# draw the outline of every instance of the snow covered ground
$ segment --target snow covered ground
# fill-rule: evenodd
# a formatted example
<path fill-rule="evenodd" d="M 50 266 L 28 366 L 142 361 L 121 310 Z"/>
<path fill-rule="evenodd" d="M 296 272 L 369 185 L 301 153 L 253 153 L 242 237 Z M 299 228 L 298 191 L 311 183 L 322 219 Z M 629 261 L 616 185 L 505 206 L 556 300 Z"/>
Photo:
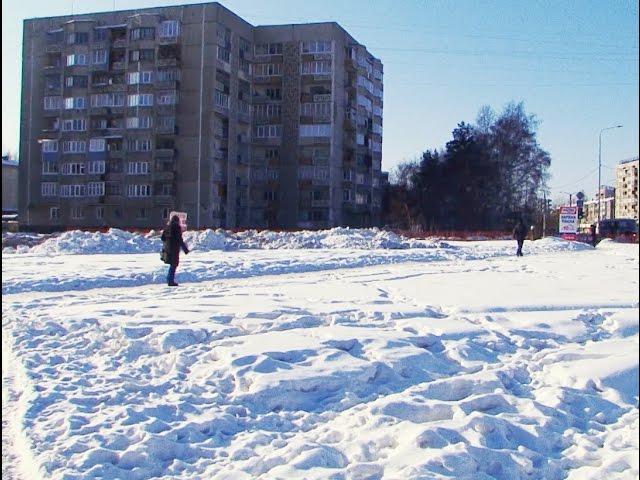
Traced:
<path fill-rule="evenodd" d="M 157 231 L 144 236 L 112 229 L 108 234 L 72 232 L 2 250 L 3 480 L 74 479 L 466 479 L 637 479 L 639 474 L 638 419 L 639 245 L 602 241 L 597 247 L 551 238 L 525 243 L 523 258 L 515 257 L 515 241 L 417 241 L 376 230 L 336 230 L 296 233 L 203 231 L 184 234 L 192 253 L 181 257 L 176 287 L 167 287 Z"/>

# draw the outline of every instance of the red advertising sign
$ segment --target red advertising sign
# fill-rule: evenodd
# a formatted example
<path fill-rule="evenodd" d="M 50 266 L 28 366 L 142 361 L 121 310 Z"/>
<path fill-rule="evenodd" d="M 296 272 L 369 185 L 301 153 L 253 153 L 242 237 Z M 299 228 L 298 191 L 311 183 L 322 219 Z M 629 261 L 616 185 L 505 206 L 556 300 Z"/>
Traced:
<path fill-rule="evenodd" d="M 574 240 L 578 229 L 578 207 L 570 206 L 564 206 L 560 207 L 559 218 L 559 232 L 564 239 L 564 234 L 569 234 L 574 236 Z"/>

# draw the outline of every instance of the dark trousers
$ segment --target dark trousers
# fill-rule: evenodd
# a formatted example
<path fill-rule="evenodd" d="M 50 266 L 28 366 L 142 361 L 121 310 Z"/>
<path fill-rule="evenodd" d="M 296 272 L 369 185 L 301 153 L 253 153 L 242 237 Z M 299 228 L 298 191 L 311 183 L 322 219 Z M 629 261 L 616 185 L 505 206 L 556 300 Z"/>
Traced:
<path fill-rule="evenodd" d="M 167 283 L 170 284 L 175 283 L 175 275 L 177 267 L 177 264 L 170 264 L 167 276 Z"/>
<path fill-rule="evenodd" d="M 519 256 L 523 256 L 522 249 L 524 241 L 524 239 L 517 239 L 517 250 L 516 255 Z"/>

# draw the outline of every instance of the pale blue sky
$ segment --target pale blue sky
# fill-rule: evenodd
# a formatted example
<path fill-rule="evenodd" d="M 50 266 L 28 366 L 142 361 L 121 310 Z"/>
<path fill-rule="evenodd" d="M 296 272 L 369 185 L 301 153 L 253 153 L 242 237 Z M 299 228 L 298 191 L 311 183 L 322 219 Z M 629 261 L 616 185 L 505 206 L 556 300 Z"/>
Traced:
<path fill-rule="evenodd" d="M 613 182 L 616 163 L 639 154 L 639 61 L 638 0 L 529 0 L 322 0 L 224 0 L 219 2 L 253 25 L 336 21 L 384 63 L 383 169 L 392 170 L 399 162 L 416 158 L 426 149 L 443 148 L 459 122 L 474 123 L 480 107 L 488 104 L 499 114 L 508 102 L 523 102 L 527 113 L 536 115 L 539 121 L 538 138 L 541 147 L 550 153 L 552 160 L 551 198 L 560 200 L 582 189 L 591 198 L 597 189 L 599 132 L 606 127 L 623 123 L 623 128 L 605 131 L 602 135 L 602 175 L 604 184 Z M 21 79 L 22 21 L 29 18 L 192 3 L 187 1 L 163 0 L 15 0 L 2 2 L 2 151 L 18 151 L 19 100 Z"/>

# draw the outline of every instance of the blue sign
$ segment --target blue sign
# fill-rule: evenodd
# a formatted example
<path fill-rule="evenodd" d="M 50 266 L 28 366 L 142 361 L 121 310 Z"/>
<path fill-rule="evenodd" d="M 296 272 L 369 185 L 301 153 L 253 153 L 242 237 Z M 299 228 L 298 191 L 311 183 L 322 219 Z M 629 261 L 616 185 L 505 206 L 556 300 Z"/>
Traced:
<path fill-rule="evenodd" d="M 580 208 L 584 206 L 583 205 L 584 201 L 582 199 L 578 199 L 576 202 L 576 206 Z"/>

